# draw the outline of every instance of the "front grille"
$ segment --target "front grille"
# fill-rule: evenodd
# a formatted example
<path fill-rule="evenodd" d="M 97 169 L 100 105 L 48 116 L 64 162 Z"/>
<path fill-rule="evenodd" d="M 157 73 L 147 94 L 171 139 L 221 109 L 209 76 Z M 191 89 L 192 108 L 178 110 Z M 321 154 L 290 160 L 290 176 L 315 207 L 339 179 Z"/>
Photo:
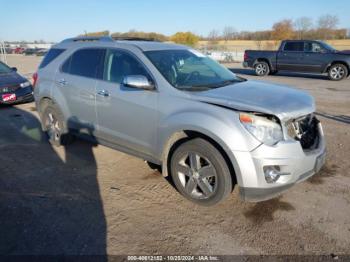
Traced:
<path fill-rule="evenodd" d="M 14 85 L 12 86 L 0 87 L 0 93 L 12 93 L 19 89 L 20 87 L 20 85 Z"/>
<path fill-rule="evenodd" d="M 318 119 L 312 114 L 311 114 L 299 119 L 290 122 L 287 127 L 288 133 L 290 137 L 299 141 L 301 145 L 304 150 L 313 149 L 317 147 L 318 146 L 319 138 Z"/>

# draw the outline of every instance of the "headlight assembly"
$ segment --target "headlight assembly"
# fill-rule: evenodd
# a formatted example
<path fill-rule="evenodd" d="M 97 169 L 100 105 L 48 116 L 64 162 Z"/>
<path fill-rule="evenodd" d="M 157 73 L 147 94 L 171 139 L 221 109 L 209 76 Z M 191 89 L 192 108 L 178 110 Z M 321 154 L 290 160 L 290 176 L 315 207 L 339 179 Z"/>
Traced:
<path fill-rule="evenodd" d="M 23 88 L 30 86 L 32 84 L 28 81 L 22 83 L 21 82 L 20 87 Z"/>
<path fill-rule="evenodd" d="M 242 124 L 256 139 L 265 144 L 271 146 L 277 143 L 283 139 L 283 134 L 281 126 L 278 122 L 263 116 L 258 116 L 253 114 L 245 113 L 240 113 L 239 117 Z"/>

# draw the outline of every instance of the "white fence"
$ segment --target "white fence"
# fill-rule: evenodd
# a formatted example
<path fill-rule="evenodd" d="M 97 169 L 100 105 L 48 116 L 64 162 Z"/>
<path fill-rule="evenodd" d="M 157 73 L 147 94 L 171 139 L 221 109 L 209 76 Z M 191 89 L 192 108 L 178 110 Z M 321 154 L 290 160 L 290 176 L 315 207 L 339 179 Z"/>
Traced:
<path fill-rule="evenodd" d="M 3 63 L 7 63 L 6 51 L 4 42 L 0 41 L 0 61 L 5 62 Z"/>

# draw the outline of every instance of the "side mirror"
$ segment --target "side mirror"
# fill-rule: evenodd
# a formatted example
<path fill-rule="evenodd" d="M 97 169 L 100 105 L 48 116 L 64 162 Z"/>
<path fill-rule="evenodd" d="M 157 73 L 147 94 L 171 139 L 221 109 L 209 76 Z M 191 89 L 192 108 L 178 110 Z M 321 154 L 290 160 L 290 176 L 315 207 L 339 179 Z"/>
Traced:
<path fill-rule="evenodd" d="M 17 72 L 19 70 L 15 67 L 10 68 L 13 70 L 11 71 Z"/>
<path fill-rule="evenodd" d="M 130 75 L 125 77 L 124 76 L 123 82 L 122 82 L 124 86 L 128 87 L 141 89 L 148 90 L 154 90 L 155 88 L 154 84 L 150 83 L 146 76 L 140 75 Z"/>

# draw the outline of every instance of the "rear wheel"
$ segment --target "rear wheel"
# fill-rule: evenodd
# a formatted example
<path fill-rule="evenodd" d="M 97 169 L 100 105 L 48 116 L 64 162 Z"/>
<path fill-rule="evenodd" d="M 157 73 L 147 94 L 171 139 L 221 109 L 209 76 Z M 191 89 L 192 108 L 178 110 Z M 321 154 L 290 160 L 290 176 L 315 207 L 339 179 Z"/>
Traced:
<path fill-rule="evenodd" d="M 346 66 L 342 64 L 335 64 L 331 66 L 328 71 L 328 76 L 330 80 L 337 81 L 341 80 L 347 77 L 348 73 L 348 70 Z"/>
<path fill-rule="evenodd" d="M 266 62 L 260 61 L 262 62 L 257 62 L 254 67 L 255 68 L 255 72 L 257 76 L 265 76 L 269 74 L 270 73 L 270 69 L 268 64 Z"/>
<path fill-rule="evenodd" d="M 46 133 L 51 144 L 57 146 L 70 144 L 72 142 L 73 138 L 71 134 L 69 134 L 68 130 L 65 124 L 63 115 L 59 109 L 58 108 L 58 107 L 53 104 L 50 104 L 46 106 L 42 115 L 42 121 L 44 130 Z"/>
<path fill-rule="evenodd" d="M 185 197 L 195 203 L 207 206 L 213 205 L 225 199 L 230 193 L 232 189 L 232 180 L 230 171 L 224 158 L 218 150 L 211 144 L 205 140 L 200 138 L 196 138 L 184 143 L 175 150 L 170 161 L 171 175 L 175 185 L 179 192 Z"/>

